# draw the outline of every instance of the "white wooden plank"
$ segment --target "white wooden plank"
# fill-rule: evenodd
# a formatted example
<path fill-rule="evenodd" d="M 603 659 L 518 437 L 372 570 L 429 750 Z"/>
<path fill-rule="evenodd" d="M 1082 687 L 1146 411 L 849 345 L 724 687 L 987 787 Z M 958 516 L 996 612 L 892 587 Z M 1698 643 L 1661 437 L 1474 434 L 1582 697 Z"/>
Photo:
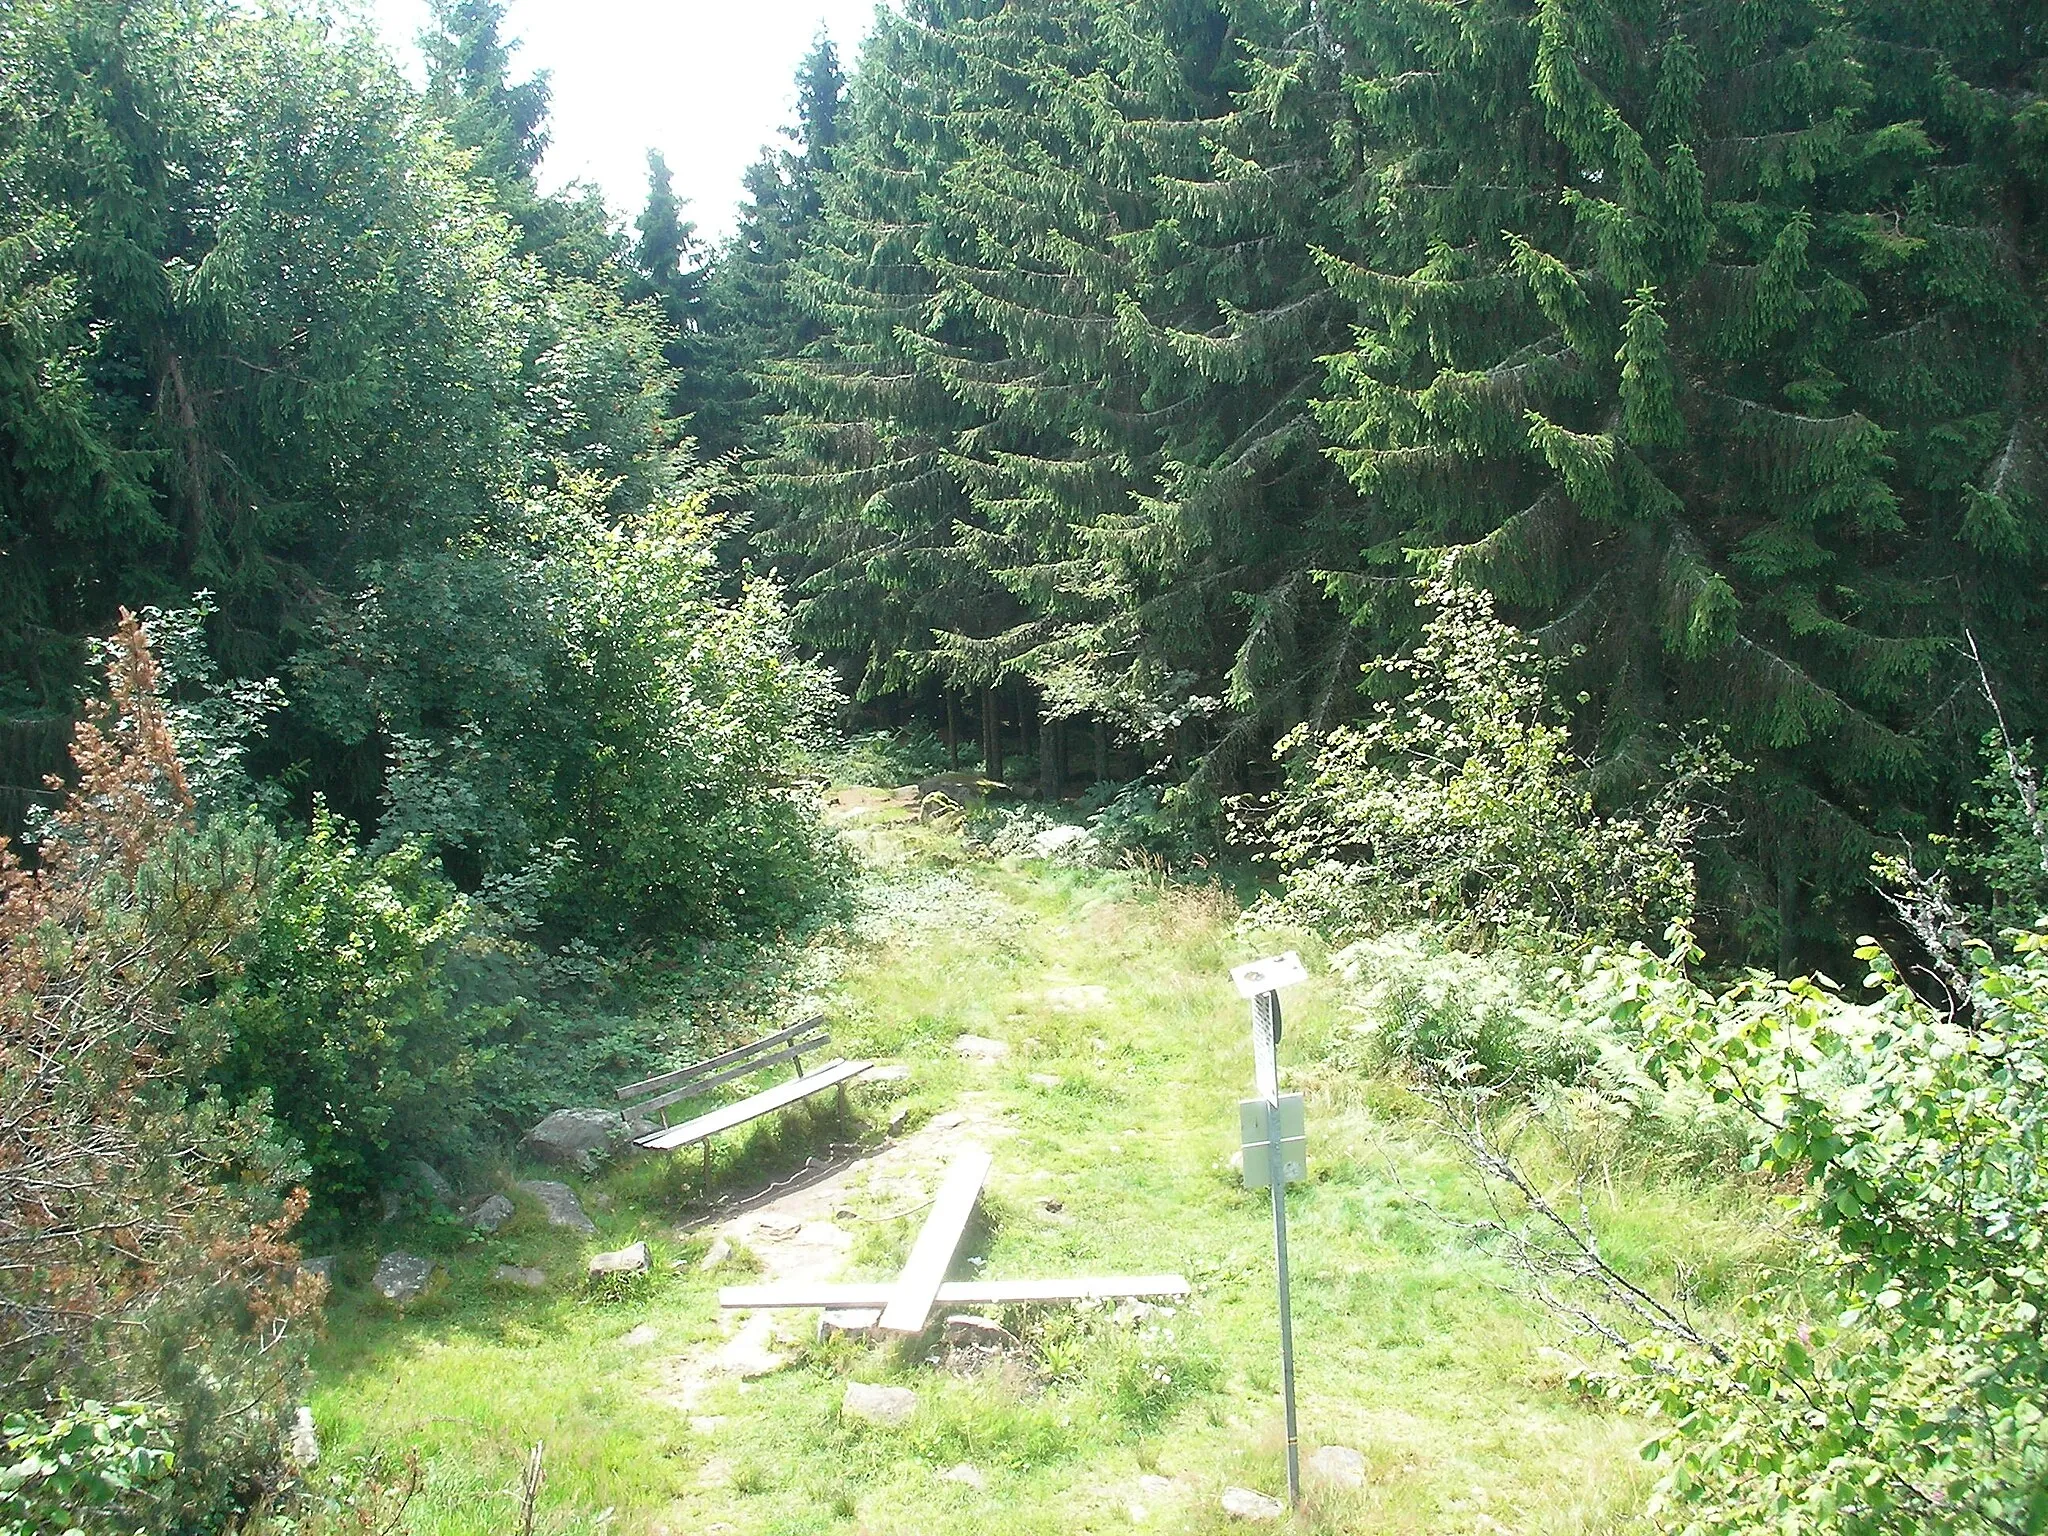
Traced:
<path fill-rule="evenodd" d="M 1188 1281 L 1178 1274 L 1139 1276 L 1080 1277 L 1075 1279 L 947 1282 L 939 1287 L 935 1303 L 956 1306 L 990 1306 L 1158 1296 L 1183 1298 L 1192 1292 Z M 724 1287 L 718 1295 L 723 1309 L 872 1309 L 886 1306 L 896 1293 L 894 1282 L 833 1282 Z"/>
<path fill-rule="evenodd" d="M 651 1150 L 666 1150 L 692 1144 L 731 1129 L 868 1071 L 873 1063 L 866 1061 L 842 1061 L 789 1081 L 676 1126 L 638 1138 L 635 1144 Z"/>
<path fill-rule="evenodd" d="M 967 1149 L 955 1157 L 878 1324 L 879 1332 L 903 1335 L 922 1334 L 992 1163 L 992 1154 L 980 1149 Z"/>
<path fill-rule="evenodd" d="M 733 1048 L 701 1062 L 620 1088 L 616 1092 L 619 1099 L 624 1100 L 679 1084 L 769 1049 L 790 1038 L 824 1023 L 825 1015 L 821 1012 L 812 1012 L 799 1020 L 747 1044 Z"/>

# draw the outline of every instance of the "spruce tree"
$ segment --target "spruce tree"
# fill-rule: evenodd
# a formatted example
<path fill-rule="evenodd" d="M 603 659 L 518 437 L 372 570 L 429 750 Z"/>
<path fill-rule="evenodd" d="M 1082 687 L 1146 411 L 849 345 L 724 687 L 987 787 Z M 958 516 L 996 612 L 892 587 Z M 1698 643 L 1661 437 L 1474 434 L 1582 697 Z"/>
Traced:
<path fill-rule="evenodd" d="M 1924 830 L 1959 788 L 1975 727 L 1954 642 L 1966 625 L 1987 639 L 2018 696 L 2039 700 L 2040 470 L 2029 446 L 2042 406 L 2040 208 L 2024 158 L 2027 81 L 2038 87 L 2042 44 L 2021 22 L 2022 7 L 1833 7 L 1800 1 L 1671 7 L 1623 0 L 1539 0 L 1539 4 L 1332 4 L 1322 11 L 1364 147 L 1351 195 L 1376 216 L 1371 239 L 1321 255 L 1332 286 L 1357 307 L 1359 342 L 1334 359 L 1320 419 L 1361 498 L 1351 540 L 1369 561 L 1435 546 L 1557 649 L 1579 648 L 1585 724 L 1614 794 L 1635 788 L 1677 724 L 1709 721 L 1756 770 L 1739 805 L 1741 833 L 1713 888 L 1723 920 L 1749 935 L 1772 933 L 1787 965 L 1831 903 L 1854 898 L 1879 838 Z"/>

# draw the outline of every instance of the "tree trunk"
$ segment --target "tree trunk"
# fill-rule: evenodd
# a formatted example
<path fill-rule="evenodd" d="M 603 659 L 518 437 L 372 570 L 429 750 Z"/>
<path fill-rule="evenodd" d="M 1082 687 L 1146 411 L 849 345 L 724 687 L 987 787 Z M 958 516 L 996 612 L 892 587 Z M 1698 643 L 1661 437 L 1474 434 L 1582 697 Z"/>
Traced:
<path fill-rule="evenodd" d="M 1048 800 L 1057 799 L 1063 787 L 1060 754 L 1062 729 L 1060 721 L 1046 714 L 1040 718 L 1039 746 L 1040 787 L 1042 797 Z"/>
<path fill-rule="evenodd" d="M 987 686 L 983 691 L 981 702 L 981 750 L 984 778 L 1001 779 L 1000 730 L 996 688 Z"/>
<path fill-rule="evenodd" d="M 1105 722 L 1098 719 L 1093 723 L 1094 777 L 1096 782 L 1104 783 L 1109 781 L 1108 736 Z"/>

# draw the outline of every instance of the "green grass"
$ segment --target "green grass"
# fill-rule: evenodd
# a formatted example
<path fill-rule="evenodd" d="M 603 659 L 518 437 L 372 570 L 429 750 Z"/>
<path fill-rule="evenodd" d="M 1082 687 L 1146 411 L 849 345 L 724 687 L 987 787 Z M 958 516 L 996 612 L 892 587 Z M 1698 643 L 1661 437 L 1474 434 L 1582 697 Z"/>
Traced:
<path fill-rule="evenodd" d="M 912 1059 L 909 1126 L 981 1092 L 1005 1125 L 973 1250 L 990 1276 L 1181 1270 L 1197 1285 L 1192 1304 L 1136 1328 L 1058 1309 L 1010 1319 L 1026 1347 L 1002 1369 L 960 1375 L 923 1363 L 928 1345 L 893 1349 L 830 1341 L 762 1380 L 720 1383 L 690 1416 L 663 1400 L 665 1362 L 721 1336 L 712 1278 L 687 1263 L 705 1240 L 677 1234 L 695 1196 L 696 1159 L 624 1165 L 586 1188 L 599 1236 L 570 1243 L 529 1214 L 476 1248 L 442 1230 L 448 1282 L 402 1320 L 345 1283 L 317 1357 L 314 1408 L 333 1462 L 418 1448 L 426 1475 L 406 1528 L 423 1535 L 511 1530 L 519 1469 L 534 1442 L 546 1444 L 541 1530 L 664 1533 L 1017 1533 L 1223 1530 L 1215 1498 L 1228 1483 L 1279 1491 L 1281 1436 L 1268 1207 L 1230 1172 L 1238 1098 L 1251 1090 L 1247 1018 L 1225 972 L 1264 946 L 1238 934 L 1227 896 L 1084 872 L 963 865 L 941 832 L 862 822 L 878 903 L 832 964 L 837 1041 L 846 1051 Z M 1371 1472 L 1364 1492 L 1313 1499 L 1298 1528 L 1321 1531 L 1586 1533 L 1640 1531 L 1649 1475 L 1635 1454 L 1643 1426 L 1570 1393 L 1554 1325 L 1523 1302 L 1486 1248 L 1439 1212 L 1470 1208 L 1473 1192 L 1453 1153 L 1433 1141 L 1398 1087 L 1319 1067 L 1347 1021 L 1320 978 L 1290 994 L 1283 1068 L 1309 1097 L 1312 1179 L 1290 1202 L 1303 1443 L 1356 1446 Z M 1603 1221 L 1628 1252 L 1722 1276 L 1756 1244 L 1756 1224 L 1735 1196 L 1636 1176 L 1602 1188 Z M 875 1135 L 883 1089 L 854 1096 L 854 1128 L 792 1113 L 721 1150 L 717 1179 L 736 1188 L 797 1164 L 824 1139 Z M 654 1245 L 655 1280 L 628 1301 L 594 1304 L 573 1285 L 584 1253 L 642 1237 Z M 842 1421 L 837 1407 L 849 1377 L 914 1386 L 921 1407 L 901 1430 Z M 856 1271 L 886 1274 L 919 1218 L 857 1221 Z M 497 1263 L 540 1265 L 559 1279 L 539 1296 L 492 1287 Z M 1007 1040 L 1012 1056 L 989 1068 L 956 1060 L 949 1044 L 961 1032 Z M 1108 1006 L 1068 1012 L 1047 991 L 1102 986 Z M 963 1460 L 986 1476 L 985 1492 L 940 1478 Z M 1139 1491 L 1147 1472 L 1175 1480 L 1169 1497 Z M 651 1346 L 621 1342 L 639 1324 L 657 1331 Z"/>

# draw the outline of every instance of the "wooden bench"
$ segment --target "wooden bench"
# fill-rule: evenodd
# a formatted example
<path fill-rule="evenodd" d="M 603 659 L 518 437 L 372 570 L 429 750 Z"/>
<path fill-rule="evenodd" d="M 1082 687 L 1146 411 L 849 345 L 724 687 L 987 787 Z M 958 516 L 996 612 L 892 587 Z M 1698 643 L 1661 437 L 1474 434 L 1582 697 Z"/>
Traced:
<path fill-rule="evenodd" d="M 711 1138 L 831 1088 L 844 1096 L 844 1084 L 872 1068 L 872 1062 L 836 1059 L 805 1073 L 802 1057 L 820 1055 L 831 1045 L 822 1014 L 812 1014 L 766 1036 L 693 1065 L 635 1083 L 616 1091 L 624 1113 L 631 1118 L 659 1114 L 663 1126 L 635 1138 L 635 1145 L 652 1150 L 669 1150 L 702 1143 L 708 1180 Z M 669 1125 L 669 1110 L 677 1104 L 783 1063 L 793 1064 L 795 1077 L 678 1124 Z"/>

